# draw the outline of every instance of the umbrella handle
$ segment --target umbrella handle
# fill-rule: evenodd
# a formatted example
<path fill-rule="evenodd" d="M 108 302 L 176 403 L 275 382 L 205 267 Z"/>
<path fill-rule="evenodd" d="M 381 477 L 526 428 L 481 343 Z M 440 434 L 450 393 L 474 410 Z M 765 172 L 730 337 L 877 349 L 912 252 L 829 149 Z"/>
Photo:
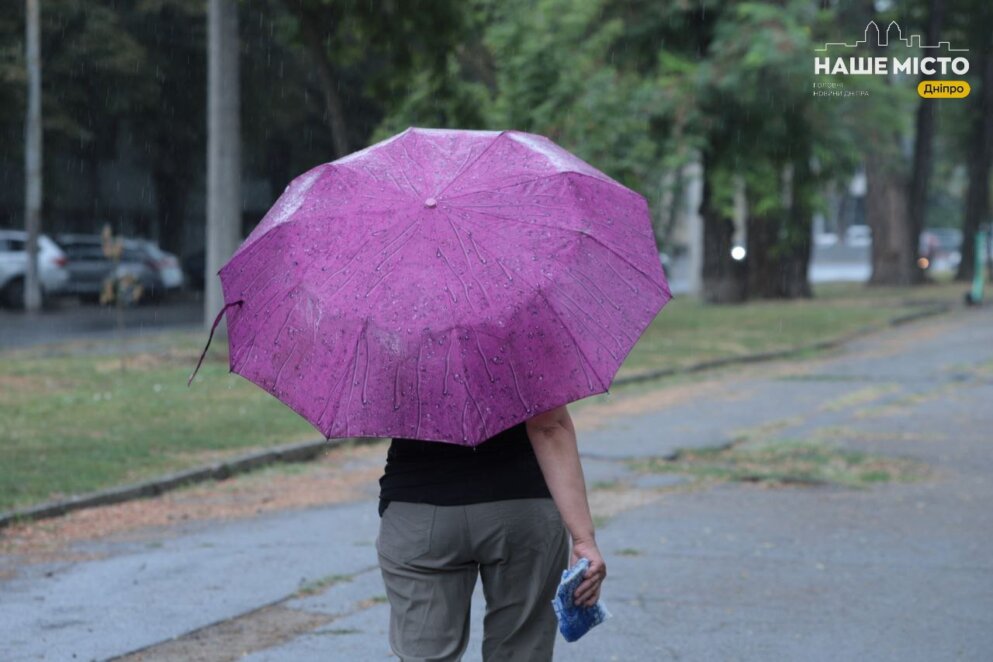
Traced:
<path fill-rule="evenodd" d="M 239 299 L 239 300 L 226 304 L 220 311 L 213 322 L 207 342 L 200 356 L 199 360 L 195 369 L 188 381 L 188 388 L 192 383 L 202 364 L 217 326 L 218 326 L 222 317 L 230 306 L 243 305 L 243 300 Z"/>

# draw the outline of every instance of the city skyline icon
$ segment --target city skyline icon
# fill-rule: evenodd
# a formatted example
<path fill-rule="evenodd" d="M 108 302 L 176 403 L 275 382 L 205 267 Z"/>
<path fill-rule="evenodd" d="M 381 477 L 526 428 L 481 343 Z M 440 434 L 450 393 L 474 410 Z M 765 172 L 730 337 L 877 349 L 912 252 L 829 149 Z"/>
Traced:
<path fill-rule="evenodd" d="M 866 26 L 863 39 L 851 44 L 843 42 L 826 42 L 823 47 L 814 50 L 818 52 L 826 52 L 831 47 L 856 48 L 865 45 L 888 47 L 891 42 L 901 41 L 906 48 L 933 49 L 939 50 L 944 47 L 948 52 L 968 52 L 970 49 L 958 48 L 952 48 L 949 41 L 939 41 L 937 45 L 930 45 L 922 44 L 922 36 L 918 34 L 911 34 L 908 39 L 903 36 L 903 31 L 898 22 L 894 20 L 889 23 L 885 31 L 881 31 L 878 25 L 874 20 L 870 20 Z"/>

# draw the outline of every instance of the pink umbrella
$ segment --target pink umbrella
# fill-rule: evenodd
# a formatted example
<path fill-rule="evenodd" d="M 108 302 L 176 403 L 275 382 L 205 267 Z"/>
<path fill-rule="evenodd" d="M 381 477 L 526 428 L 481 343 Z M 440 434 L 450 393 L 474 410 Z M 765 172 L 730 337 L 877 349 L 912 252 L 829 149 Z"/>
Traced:
<path fill-rule="evenodd" d="M 269 391 L 328 437 L 402 437 L 476 445 L 535 414 L 607 390 L 620 365 L 647 326 L 672 296 L 663 273 L 645 199 L 545 138 L 530 133 L 411 128 L 376 145 L 311 170 L 296 178 L 219 273 L 224 291 L 230 343 L 230 369 Z"/>

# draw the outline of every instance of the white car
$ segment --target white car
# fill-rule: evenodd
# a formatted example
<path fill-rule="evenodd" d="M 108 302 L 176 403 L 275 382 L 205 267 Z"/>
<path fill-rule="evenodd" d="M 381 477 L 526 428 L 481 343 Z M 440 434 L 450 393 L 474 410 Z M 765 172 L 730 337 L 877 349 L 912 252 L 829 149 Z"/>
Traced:
<path fill-rule="evenodd" d="M 871 228 L 867 225 L 852 225 L 847 228 L 844 235 L 846 245 L 856 247 L 866 247 L 871 245 L 872 241 L 872 237 Z"/>
<path fill-rule="evenodd" d="M 814 234 L 814 245 L 818 247 L 828 247 L 838 245 L 838 237 L 837 233 L 825 232 Z"/>
<path fill-rule="evenodd" d="M 0 229 L 0 303 L 16 308 L 22 308 L 24 304 L 24 281 L 27 269 L 26 232 L 22 230 L 14 230 Z M 68 280 L 67 257 L 55 242 L 47 236 L 43 234 L 38 236 L 38 269 L 43 298 L 58 294 L 65 288 Z"/>
<path fill-rule="evenodd" d="M 139 240 L 138 243 L 142 245 L 152 259 L 152 263 L 158 274 L 164 293 L 180 290 L 184 283 L 184 275 L 177 256 L 161 249 L 155 242 L 147 240 Z"/>

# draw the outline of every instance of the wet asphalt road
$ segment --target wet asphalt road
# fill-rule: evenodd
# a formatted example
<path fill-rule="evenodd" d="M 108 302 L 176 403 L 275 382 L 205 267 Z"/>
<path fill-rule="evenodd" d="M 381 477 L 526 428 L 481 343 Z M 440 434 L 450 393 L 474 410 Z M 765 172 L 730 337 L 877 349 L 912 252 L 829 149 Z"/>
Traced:
<path fill-rule="evenodd" d="M 642 389 L 639 411 L 580 428 L 581 446 L 593 500 L 605 518 L 597 534 L 610 571 L 603 595 L 615 617 L 576 644 L 557 643 L 556 660 L 892 660 L 897 661 L 989 660 L 993 644 L 993 322 L 993 306 L 914 323 L 858 340 L 822 358 L 733 369 L 704 377 L 706 398 L 680 399 Z M 172 660 L 160 643 L 215 622 L 238 617 L 294 593 L 302 583 L 334 575 L 338 582 L 309 596 L 283 602 L 284 614 L 323 616 L 315 627 L 271 638 L 267 646 L 225 651 L 231 659 L 283 661 L 391 659 L 386 641 L 387 613 L 373 545 L 378 524 L 372 484 L 366 501 L 263 516 L 246 521 L 189 523 L 125 541 L 88 543 L 78 550 L 106 555 L 100 560 L 20 567 L 16 577 L 0 584 L 0 660 L 100 660 L 153 645 L 140 660 Z M 841 446 L 925 461 L 935 473 L 923 482 L 880 484 L 865 490 L 825 487 L 764 488 L 745 483 L 698 490 L 665 489 L 671 478 L 634 473 L 629 462 L 683 448 L 724 444 L 744 433 L 802 439 L 820 435 Z M 481 602 L 477 594 L 468 660 L 479 660 Z"/>
<path fill-rule="evenodd" d="M 113 307 L 81 303 L 74 298 L 54 299 L 44 310 L 33 314 L 0 308 L 0 350 L 19 348 L 71 341 L 108 340 L 118 336 L 117 310 Z M 171 329 L 203 329 L 204 312 L 201 293 L 183 293 L 172 296 L 163 302 L 144 304 L 124 309 L 122 313 L 124 335 L 130 339 Z"/>

